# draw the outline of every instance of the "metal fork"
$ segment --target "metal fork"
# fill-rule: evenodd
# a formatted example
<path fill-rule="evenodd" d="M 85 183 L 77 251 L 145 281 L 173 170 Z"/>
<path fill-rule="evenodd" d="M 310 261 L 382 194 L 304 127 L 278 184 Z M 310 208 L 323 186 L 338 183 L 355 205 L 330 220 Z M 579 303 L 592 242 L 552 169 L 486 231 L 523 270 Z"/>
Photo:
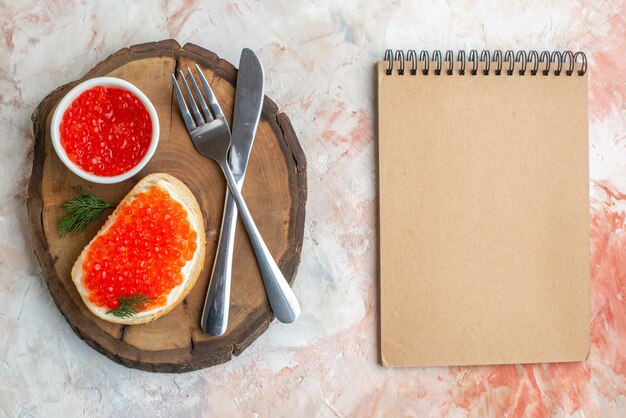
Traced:
<path fill-rule="evenodd" d="M 193 118 L 190 112 L 178 83 L 176 75 L 172 74 L 173 83 L 177 99 L 184 122 L 194 145 L 201 154 L 214 160 L 218 163 L 223 172 L 239 210 L 253 247 L 271 306 L 275 316 L 280 322 L 290 323 L 296 320 L 301 312 L 300 306 L 291 288 L 276 263 L 263 240 L 256 226 L 244 200 L 237 186 L 228 162 L 228 155 L 231 139 L 230 130 L 219 104 L 204 75 L 196 63 L 197 72 L 212 111 L 211 113 L 190 69 L 187 68 L 188 75 L 199 103 L 202 110 L 202 115 L 195 99 L 182 71 L 179 72 L 187 98 L 193 113 Z"/>

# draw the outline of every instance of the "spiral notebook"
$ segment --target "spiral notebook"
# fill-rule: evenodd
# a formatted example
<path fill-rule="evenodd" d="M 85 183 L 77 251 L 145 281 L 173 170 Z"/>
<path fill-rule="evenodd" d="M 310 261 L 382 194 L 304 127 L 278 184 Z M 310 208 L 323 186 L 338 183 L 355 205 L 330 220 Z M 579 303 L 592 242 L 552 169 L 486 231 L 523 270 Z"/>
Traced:
<path fill-rule="evenodd" d="M 589 212 L 587 92 L 587 63 L 584 53 L 488 51 L 418 53 L 414 50 L 389 52 L 378 65 L 380 271 L 381 361 L 388 367 L 411 366 L 468 365 L 578 361 L 587 358 L 589 347 L 590 309 Z"/>

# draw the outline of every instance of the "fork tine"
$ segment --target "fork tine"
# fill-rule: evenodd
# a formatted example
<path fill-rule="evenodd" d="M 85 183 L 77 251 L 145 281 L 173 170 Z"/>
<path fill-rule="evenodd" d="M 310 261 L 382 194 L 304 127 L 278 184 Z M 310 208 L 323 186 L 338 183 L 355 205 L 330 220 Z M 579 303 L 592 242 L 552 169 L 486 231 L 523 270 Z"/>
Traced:
<path fill-rule="evenodd" d="M 184 122 L 188 131 L 191 132 L 196 127 L 187 105 L 185 101 L 182 93 L 179 87 L 178 82 L 174 73 L 172 73 L 173 84 L 177 99 Z"/>
<path fill-rule="evenodd" d="M 199 66 L 195 64 L 196 69 L 199 74 L 201 82 L 203 86 L 204 90 L 207 95 L 210 105 L 217 119 L 221 119 L 228 125 L 225 118 L 220 106 L 215 96 Z"/>
<path fill-rule="evenodd" d="M 179 71 L 183 84 L 185 90 L 189 101 L 198 126 L 203 125 L 205 122 L 201 115 L 198 107 L 185 77 L 181 70 Z"/>
<path fill-rule="evenodd" d="M 199 100 L 201 109 L 202 109 L 206 121 L 209 122 L 213 120 L 214 118 L 210 112 L 208 108 L 205 100 L 191 71 L 188 66 L 187 70 L 190 80 L 191 80 L 194 91 Z"/>

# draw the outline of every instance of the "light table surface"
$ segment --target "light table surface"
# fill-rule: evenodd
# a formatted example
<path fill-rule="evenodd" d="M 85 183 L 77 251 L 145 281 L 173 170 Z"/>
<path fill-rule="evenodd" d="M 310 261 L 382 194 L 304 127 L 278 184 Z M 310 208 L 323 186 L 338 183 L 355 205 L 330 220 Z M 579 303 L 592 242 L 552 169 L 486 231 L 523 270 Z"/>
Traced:
<path fill-rule="evenodd" d="M 625 230 L 626 190 L 626 10 L 623 2 L 614 0 L 477 2 L 403 1 L 260 1 L 206 2 L 194 1 L 131 2 L 7 1 L 0 5 L 0 417 L 37 416 L 124 416 L 128 417 L 249 416 L 355 417 L 370 416 L 589 416 L 617 417 L 626 415 L 626 236 Z M 199 44 L 236 65 L 242 48 L 253 48 L 266 68 L 266 92 L 289 116 L 307 156 L 309 194 L 302 261 L 294 287 L 305 312 L 293 326 L 275 323 L 239 357 L 224 365 L 181 375 L 156 374 L 124 368 L 90 348 L 73 333 L 52 301 L 32 251 L 26 215 L 27 186 L 31 171 L 33 138 L 30 115 L 48 91 L 80 77 L 101 60 L 122 47 L 167 38 Z M 591 351 L 587 362 L 571 364 L 409 369 L 386 369 L 378 365 L 377 326 L 375 63 L 387 48 L 442 49 L 585 50 L 590 61 L 589 86 L 592 290 Z"/>

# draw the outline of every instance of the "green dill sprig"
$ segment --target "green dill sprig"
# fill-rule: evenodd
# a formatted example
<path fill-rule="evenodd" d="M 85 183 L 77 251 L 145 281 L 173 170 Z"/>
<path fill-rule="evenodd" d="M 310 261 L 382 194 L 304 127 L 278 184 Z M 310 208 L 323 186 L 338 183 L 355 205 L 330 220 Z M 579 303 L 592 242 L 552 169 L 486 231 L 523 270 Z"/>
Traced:
<path fill-rule="evenodd" d="M 146 294 L 140 293 L 133 296 L 127 295 L 120 295 L 118 298 L 119 305 L 115 308 L 108 311 L 107 314 L 111 314 L 117 317 L 122 318 L 129 318 L 135 315 L 140 311 L 144 310 L 149 302 L 152 301 L 152 298 L 148 298 Z"/>
<path fill-rule="evenodd" d="M 69 214 L 60 218 L 58 225 L 59 234 L 62 236 L 70 232 L 80 233 L 91 222 L 100 217 L 106 208 L 112 207 L 112 205 L 95 195 L 85 191 L 79 186 L 74 189 L 80 194 L 80 196 L 61 205 Z"/>

